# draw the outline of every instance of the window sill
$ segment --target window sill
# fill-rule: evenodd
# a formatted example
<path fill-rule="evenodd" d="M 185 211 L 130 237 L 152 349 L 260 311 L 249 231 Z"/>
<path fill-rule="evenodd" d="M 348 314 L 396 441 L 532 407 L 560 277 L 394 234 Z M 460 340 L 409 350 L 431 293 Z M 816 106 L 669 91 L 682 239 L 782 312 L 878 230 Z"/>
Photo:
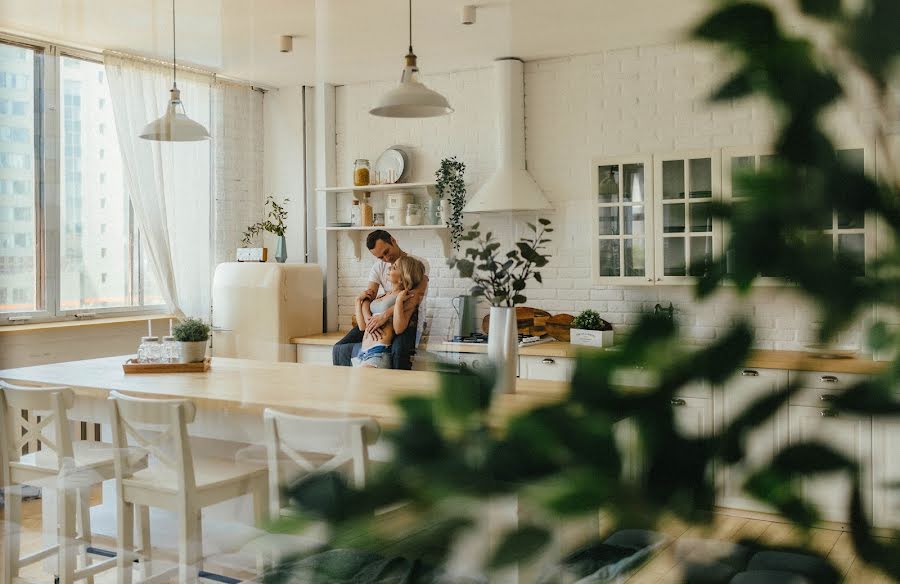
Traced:
<path fill-rule="evenodd" d="M 145 314 L 143 315 L 137 315 L 108 318 L 97 318 L 81 320 L 73 320 L 39 323 L 15 325 L 9 325 L 0 327 L 0 334 L 38 332 L 53 329 L 65 329 L 75 327 L 88 327 L 105 326 L 138 322 L 144 322 L 148 320 L 161 321 L 176 318 L 172 315 L 166 314 Z"/>

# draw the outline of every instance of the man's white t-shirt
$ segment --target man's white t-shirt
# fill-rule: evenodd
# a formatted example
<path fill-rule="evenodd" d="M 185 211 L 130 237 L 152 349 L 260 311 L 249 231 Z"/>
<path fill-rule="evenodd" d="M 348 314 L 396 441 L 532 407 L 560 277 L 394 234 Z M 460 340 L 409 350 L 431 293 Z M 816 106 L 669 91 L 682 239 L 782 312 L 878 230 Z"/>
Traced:
<path fill-rule="evenodd" d="M 379 259 L 375 261 L 370 273 L 368 281 L 378 283 L 385 293 L 390 293 L 392 290 L 392 285 L 390 279 L 390 272 L 391 264 Z M 425 271 L 425 275 L 430 277 L 430 266 L 426 259 L 410 254 L 406 254 L 410 257 L 419 261 L 424 265 Z"/>

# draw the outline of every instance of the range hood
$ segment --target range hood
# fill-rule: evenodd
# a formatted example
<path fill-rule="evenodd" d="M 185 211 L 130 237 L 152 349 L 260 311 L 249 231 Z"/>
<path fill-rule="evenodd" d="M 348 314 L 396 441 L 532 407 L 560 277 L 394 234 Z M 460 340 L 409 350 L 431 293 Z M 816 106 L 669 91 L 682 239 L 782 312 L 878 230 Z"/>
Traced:
<path fill-rule="evenodd" d="M 497 90 L 496 107 L 499 128 L 498 135 L 498 168 L 482 187 L 466 204 L 463 211 L 472 213 L 549 210 L 552 206 L 538 185 L 526 169 L 525 147 L 524 85 L 523 62 L 517 58 L 505 58 L 495 61 L 496 92 Z"/>

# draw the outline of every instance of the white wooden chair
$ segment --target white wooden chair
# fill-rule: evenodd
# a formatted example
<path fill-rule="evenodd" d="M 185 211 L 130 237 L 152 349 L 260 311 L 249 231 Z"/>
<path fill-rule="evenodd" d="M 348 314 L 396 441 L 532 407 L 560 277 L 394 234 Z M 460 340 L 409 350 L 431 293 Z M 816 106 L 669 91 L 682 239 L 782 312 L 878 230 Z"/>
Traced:
<path fill-rule="evenodd" d="M 90 502 L 91 487 L 114 477 L 112 445 L 97 442 L 73 441 L 67 413 L 74 403 L 74 391 L 65 387 L 19 387 L 0 381 L 0 476 L 5 493 L 5 542 L 1 582 L 11 584 L 17 579 L 21 568 L 56 554 L 58 558 L 58 576 L 60 584 L 65 584 L 84 579 L 90 584 L 95 574 L 114 567 L 116 560 L 110 559 L 93 564 L 88 549 L 91 545 Z M 21 489 L 24 485 L 57 490 L 57 518 L 44 517 L 42 521 L 58 521 L 58 543 L 20 558 Z M 35 445 L 39 442 L 41 449 L 22 456 L 22 445 Z M 82 566 L 78 569 L 76 554 L 81 556 Z"/>
<path fill-rule="evenodd" d="M 355 486 L 364 487 L 369 470 L 369 448 L 379 437 L 380 427 L 373 418 L 319 418 L 294 415 L 267 408 L 264 412 L 264 425 L 268 472 L 270 516 L 273 520 L 290 514 L 290 510 L 283 507 L 281 491 L 286 484 L 308 473 L 336 470 L 346 472 Z M 270 553 L 277 556 L 282 543 L 289 546 L 304 545 L 295 538 L 277 538 L 267 537 L 265 546 Z M 319 542 L 311 541 L 312 546 Z"/>
<path fill-rule="evenodd" d="M 144 567 L 141 576 L 144 582 L 166 582 L 177 570 L 179 583 L 195 582 L 203 565 L 201 512 L 202 508 L 245 495 L 252 495 L 255 521 L 260 525 L 265 521 L 268 505 L 266 467 L 222 459 L 193 457 L 186 425 L 195 419 L 196 409 L 191 401 L 134 398 L 112 391 L 109 398 L 117 484 L 118 550 L 118 583 L 129 584 L 132 580 L 132 561 L 135 555 L 132 542 L 134 507 L 142 509 L 157 507 L 176 512 L 178 524 L 178 566 L 155 575 L 149 574 L 152 560 L 149 527 L 146 523 L 142 536 Z M 150 455 L 148 468 L 135 470 L 131 466 L 129 453 L 133 450 Z"/>

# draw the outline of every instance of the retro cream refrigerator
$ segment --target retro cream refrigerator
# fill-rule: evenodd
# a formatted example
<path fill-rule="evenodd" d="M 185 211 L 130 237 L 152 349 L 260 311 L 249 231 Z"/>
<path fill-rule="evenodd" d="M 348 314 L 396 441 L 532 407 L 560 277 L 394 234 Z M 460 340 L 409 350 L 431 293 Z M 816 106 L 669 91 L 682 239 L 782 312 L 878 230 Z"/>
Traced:
<path fill-rule="evenodd" d="M 212 320 L 213 328 L 212 353 L 214 357 L 229 357 L 269 361 L 296 361 L 296 347 L 289 342 L 291 338 L 321 333 L 323 321 L 323 278 L 320 266 L 312 264 L 229 262 L 218 265 L 214 273 L 212 296 Z"/>

